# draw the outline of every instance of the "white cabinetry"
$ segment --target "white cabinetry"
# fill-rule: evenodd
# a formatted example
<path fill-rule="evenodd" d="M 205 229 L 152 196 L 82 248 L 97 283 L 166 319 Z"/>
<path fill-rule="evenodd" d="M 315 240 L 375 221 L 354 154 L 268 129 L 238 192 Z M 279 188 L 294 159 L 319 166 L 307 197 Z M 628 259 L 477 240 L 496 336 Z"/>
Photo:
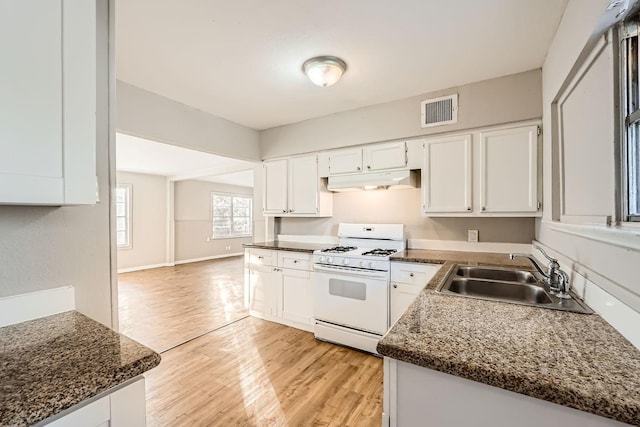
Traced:
<path fill-rule="evenodd" d="M 251 315 L 257 317 L 309 331 L 313 331 L 312 277 L 311 255 L 307 253 L 287 251 L 281 251 L 251 248 L 245 250 L 247 274 L 245 280 L 249 280 L 249 310 Z"/>
<path fill-rule="evenodd" d="M 407 144 L 404 141 L 400 142 L 396 142 L 377 144 L 373 144 L 358 148 L 345 149 L 328 152 L 329 175 L 337 175 L 349 173 L 354 173 L 406 168 L 408 163 L 407 156 Z"/>
<path fill-rule="evenodd" d="M 317 154 L 267 161 L 263 162 L 264 176 L 264 214 L 276 216 L 296 216 L 300 217 L 319 216 L 330 216 L 332 211 L 332 194 L 322 188 L 322 182 L 318 175 L 318 161 Z"/>
<path fill-rule="evenodd" d="M 313 311 L 311 259 L 310 254 L 295 252 L 283 251 L 279 251 L 278 261 L 282 271 L 282 287 L 281 310 L 280 315 L 282 319 L 289 322 L 293 322 L 292 326 L 304 325 L 303 329 L 310 329 L 313 325 Z"/>
<path fill-rule="evenodd" d="M 482 212 L 530 212 L 534 213 L 538 211 L 538 175 L 537 158 L 538 154 L 537 141 L 537 126 L 524 127 L 480 133 L 480 204 Z"/>
<path fill-rule="evenodd" d="M 415 299 L 420 292 L 432 278 L 436 273 L 440 269 L 441 265 L 421 263 L 411 263 L 399 262 L 393 261 L 391 265 L 390 312 L 390 324 L 393 325 Z"/>
<path fill-rule="evenodd" d="M 0 51 L 3 57 L 2 74 L 0 83 L 0 204 L 38 204 L 43 205 L 92 204 L 96 202 L 96 169 L 95 154 L 96 132 L 96 5 L 94 1 L 74 0 L 26 0 L 0 2 Z"/>
<path fill-rule="evenodd" d="M 446 137 L 429 138 L 424 141 L 424 161 L 422 171 L 422 205 L 423 213 L 428 216 L 540 216 L 539 198 L 538 139 L 538 126 L 507 127 L 461 135 Z"/>
<path fill-rule="evenodd" d="M 46 420 L 39 424 L 49 427 L 140 427 L 146 426 L 145 395 L 145 378 L 141 376 L 126 386 L 104 392 L 102 397 L 87 404 L 79 404 L 71 408 L 67 414 L 50 421 Z"/>
<path fill-rule="evenodd" d="M 248 269 L 249 267 L 249 307 L 250 313 L 269 319 L 277 317 L 279 308 L 278 303 L 280 295 L 280 286 L 282 279 L 282 273 L 277 267 L 277 251 L 258 249 L 247 249 L 244 255 L 249 257 Z"/>
<path fill-rule="evenodd" d="M 469 134 L 450 137 L 430 139 L 424 142 L 424 163 L 422 173 L 423 211 L 427 213 L 435 212 L 440 213 L 459 213 L 472 211 L 472 136 Z"/>
<path fill-rule="evenodd" d="M 548 426 L 553 427 L 575 426 L 594 427 L 621 427 L 627 425 L 617 421 L 488 385 L 385 357 L 384 362 L 384 388 L 383 425 L 393 427 L 424 426 L 427 419 L 430 425 L 441 427 L 454 427 L 465 426 L 486 427 L 507 426 L 530 427 Z"/>

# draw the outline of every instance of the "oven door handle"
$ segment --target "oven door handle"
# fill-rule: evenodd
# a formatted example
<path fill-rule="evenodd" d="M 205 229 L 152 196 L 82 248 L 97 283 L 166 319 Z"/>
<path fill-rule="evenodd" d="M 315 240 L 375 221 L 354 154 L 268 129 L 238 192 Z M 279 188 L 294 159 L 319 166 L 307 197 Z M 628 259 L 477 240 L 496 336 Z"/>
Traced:
<path fill-rule="evenodd" d="M 343 274 L 357 277 L 360 276 L 384 278 L 387 274 L 387 271 L 375 270 L 367 270 L 361 269 L 340 267 L 334 266 L 327 266 L 320 264 L 314 264 L 314 269 L 320 271 L 325 271 L 334 273 L 339 274 Z"/>

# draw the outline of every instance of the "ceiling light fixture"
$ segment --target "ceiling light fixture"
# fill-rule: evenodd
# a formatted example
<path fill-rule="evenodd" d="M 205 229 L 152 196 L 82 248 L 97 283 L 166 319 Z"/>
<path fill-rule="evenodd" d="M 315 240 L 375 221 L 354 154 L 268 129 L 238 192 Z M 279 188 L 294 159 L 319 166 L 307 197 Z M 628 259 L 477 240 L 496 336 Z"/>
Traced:
<path fill-rule="evenodd" d="M 336 83 L 347 70 L 347 64 L 342 59 L 332 56 L 318 56 L 305 61 L 302 67 L 302 70 L 313 83 L 319 86 L 326 87 L 330 86 Z"/>

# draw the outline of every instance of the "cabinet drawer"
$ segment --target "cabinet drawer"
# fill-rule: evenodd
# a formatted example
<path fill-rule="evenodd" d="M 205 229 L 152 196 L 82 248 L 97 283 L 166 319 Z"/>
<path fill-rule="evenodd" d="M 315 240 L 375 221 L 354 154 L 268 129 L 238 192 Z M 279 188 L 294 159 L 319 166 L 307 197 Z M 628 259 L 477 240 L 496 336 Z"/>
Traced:
<path fill-rule="evenodd" d="M 275 255 L 275 251 L 263 249 L 250 249 L 249 254 L 249 264 L 257 265 L 274 266 L 276 265 L 277 259 Z"/>
<path fill-rule="evenodd" d="M 438 264 L 406 263 L 397 262 L 391 262 L 391 281 L 396 282 L 419 286 L 420 288 L 424 287 L 440 268 L 442 266 Z"/>
<path fill-rule="evenodd" d="M 311 260 L 312 256 L 306 253 L 285 251 L 279 251 L 278 258 L 278 266 L 284 268 L 289 268 L 301 270 L 311 270 Z"/>

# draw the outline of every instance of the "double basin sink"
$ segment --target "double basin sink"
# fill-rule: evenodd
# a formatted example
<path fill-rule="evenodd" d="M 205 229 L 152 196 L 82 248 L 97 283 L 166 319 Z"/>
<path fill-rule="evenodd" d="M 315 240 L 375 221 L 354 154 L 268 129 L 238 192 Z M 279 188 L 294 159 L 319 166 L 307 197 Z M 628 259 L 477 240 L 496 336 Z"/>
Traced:
<path fill-rule="evenodd" d="M 573 294 L 571 299 L 559 298 L 548 290 L 540 275 L 532 271 L 480 266 L 456 266 L 448 277 L 435 291 L 440 293 L 487 300 L 496 301 L 588 314 L 592 315 L 593 311 L 576 298 Z"/>

